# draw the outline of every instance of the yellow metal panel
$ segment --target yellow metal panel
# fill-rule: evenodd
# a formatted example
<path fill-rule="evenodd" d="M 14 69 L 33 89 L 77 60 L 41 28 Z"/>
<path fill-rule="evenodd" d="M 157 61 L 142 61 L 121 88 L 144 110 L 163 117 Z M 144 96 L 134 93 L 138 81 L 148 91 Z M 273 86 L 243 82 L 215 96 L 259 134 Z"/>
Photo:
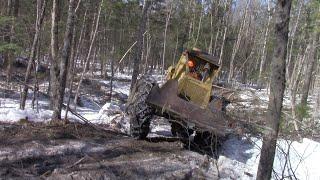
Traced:
<path fill-rule="evenodd" d="M 178 90 L 179 94 L 185 98 L 204 108 L 207 106 L 210 98 L 211 92 L 211 86 L 208 86 L 208 84 L 206 84 L 189 76 L 185 76 L 179 81 Z"/>

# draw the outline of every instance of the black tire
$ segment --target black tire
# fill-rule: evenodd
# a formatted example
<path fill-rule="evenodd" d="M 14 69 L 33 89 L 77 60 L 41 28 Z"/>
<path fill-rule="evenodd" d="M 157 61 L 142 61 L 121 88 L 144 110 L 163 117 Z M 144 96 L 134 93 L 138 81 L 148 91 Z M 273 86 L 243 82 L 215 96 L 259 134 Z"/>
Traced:
<path fill-rule="evenodd" d="M 147 136 L 150 130 L 150 120 L 142 120 L 137 119 L 134 117 L 130 117 L 130 135 L 133 137 L 140 139 L 145 139 Z"/>
<path fill-rule="evenodd" d="M 130 135 L 137 138 L 141 139 L 145 139 L 147 136 L 150 130 L 150 123 L 152 116 L 153 118 L 154 109 L 145 103 L 147 97 L 152 89 L 156 84 L 156 81 L 152 78 L 148 76 L 142 76 L 136 83 L 130 94 L 126 107 L 126 111 L 127 113 L 130 117 Z"/>

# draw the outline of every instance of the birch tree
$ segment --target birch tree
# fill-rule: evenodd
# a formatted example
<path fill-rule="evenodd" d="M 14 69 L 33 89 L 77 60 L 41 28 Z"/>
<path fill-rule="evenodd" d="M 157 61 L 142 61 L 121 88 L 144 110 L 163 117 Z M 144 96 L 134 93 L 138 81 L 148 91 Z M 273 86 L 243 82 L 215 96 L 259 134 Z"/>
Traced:
<path fill-rule="evenodd" d="M 295 37 L 301 14 L 302 6 L 303 8 L 304 1 L 300 1 L 298 9 L 298 12 L 296 21 L 292 29 L 289 34 L 288 49 L 286 71 L 286 77 L 289 78 L 290 78 L 291 74 L 290 73 L 290 67 L 292 63 L 291 58 L 292 60 L 292 55 L 294 42 L 296 37 Z"/>
<path fill-rule="evenodd" d="M 231 8 L 233 0 L 230 0 L 225 3 L 225 15 L 223 19 L 224 19 L 224 26 L 225 26 L 223 31 L 224 33 L 223 32 L 223 37 L 220 53 L 219 58 L 220 70 L 223 66 L 223 58 L 222 60 L 224 50 L 226 37 L 228 29 L 228 22 L 227 24 L 229 16 L 231 13 Z"/>
<path fill-rule="evenodd" d="M 246 25 L 248 11 L 248 7 L 250 3 L 250 0 L 249 0 L 245 2 L 247 3 L 246 4 L 245 9 L 243 20 L 241 23 L 237 38 L 235 43 L 233 47 L 230 63 L 229 70 L 228 82 L 230 82 L 233 77 L 234 73 L 234 61 L 237 53 L 240 46 L 241 41 L 243 34 L 245 25 Z"/>
<path fill-rule="evenodd" d="M 173 2 L 171 2 L 169 6 L 169 8 L 167 12 L 165 24 L 164 37 L 163 47 L 162 62 L 162 74 L 164 74 L 165 59 L 166 47 L 167 32 L 169 23 L 171 16 L 171 14 L 173 6 Z"/>
<path fill-rule="evenodd" d="M 268 18 L 265 32 L 264 37 L 263 45 L 262 50 L 260 66 L 259 70 L 258 81 L 258 86 L 261 86 L 262 84 L 263 78 L 262 80 L 263 76 L 262 78 L 262 73 L 264 69 L 266 58 L 266 47 L 269 34 L 269 28 L 272 16 L 271 9 L 271 4 L 270 0 L 266 0 L 268 1 L 267 3 L 268 9 L 267 7 L 268 14 Z"/>

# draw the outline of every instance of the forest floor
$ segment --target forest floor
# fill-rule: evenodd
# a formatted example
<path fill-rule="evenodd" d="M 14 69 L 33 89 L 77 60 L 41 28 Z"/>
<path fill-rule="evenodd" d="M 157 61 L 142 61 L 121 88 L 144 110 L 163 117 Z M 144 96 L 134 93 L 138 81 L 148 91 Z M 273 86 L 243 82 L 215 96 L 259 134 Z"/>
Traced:
<path fill-rule="evenodd" d="M 216 160 L 185 149 L 179 141 L 175 139 L 155 138 L 149 138 L 149 141 L 136 140 L 123 134 L 115 133 L 111 131 L 98 131 L 91 126 L 77 123 L 71 123 L 63 125 L 49 125 L 41 123 L 24 123 L 12 124 L 0 123 L 0 177 L 4 179 L 15 178 L 32 179 L 30 178 L 67 179 L 165 179 L 171 178 L 178 179 L 192 178 L 197 179 L 218 179 L 218 172 L 214 165 Z"/>
<path fill-rule="evenodd" d="M 189 150 L 176 138 L 172 137 L 170 124 L 165 119 L 156 117 L 152 120 L 151 129 L 147 141 L 136 140 L 127 135 L 129 127 L 128 118 L 124 113 L 125 103 L 128 96 L 130 84 L 130 75 L 117 72 L 113 84 L 112 100 L 110 103 L 110 78 L 103 79 L 98 76 L 87 76 L 80 90 L 80 106 L 75 110 L 93 124 L 88 125 L 72 114 L 68 113 L 69 124 L 61 125 L 49 124 L 50 118 L 52 112 L 49 108 L 49 98 L 44 94 L 39 94 L 38 102 L 33 109 L 31 105 L 32 90 L 29 94 L 26 110 L 19 110 L 20 84 L 23 78 L 19 77 L 9 86 L 5 84 L 4 76 L 0 76 L 0 179 L 17 178 L 37 179 L 41 178 L 62 179 L 186 179 L 254 179 L 257 170 L 262 142 L 261 137 L 246 133 L 243 137 L 233 136 L 228 137 L 215 152 L 216 157 Z M 282 133 L 278 143 L 274 168 L 273 179 L 289 178 L 308 179 L 320 179 L 317 160 L 320 159 L 320 150 L 319 133 L 299 141 L 289 140 Z M 232 103 L 227 107 L 227 112 L 234 114 L 244 120 L 259 124 L 264 121 L 263 117 L 266 110 L 269 95 L 265 89 L 259 90 L 248 87 L 244 87 L 240 84 L 237 90 L 232 92 Z M 46 92 L 48 85 L 47 80 L 43 79 L 40 83 L 40 92 Z M 284 109 L 288 109 L 291 100 L 286 96 L 284 100 Z M 161 83 L 161 76 L 155 73 L 154 77 Z M 65 110 L 61 113 L 64 117 Z M 74 109 L 74 104 L 70 105 Z"/>

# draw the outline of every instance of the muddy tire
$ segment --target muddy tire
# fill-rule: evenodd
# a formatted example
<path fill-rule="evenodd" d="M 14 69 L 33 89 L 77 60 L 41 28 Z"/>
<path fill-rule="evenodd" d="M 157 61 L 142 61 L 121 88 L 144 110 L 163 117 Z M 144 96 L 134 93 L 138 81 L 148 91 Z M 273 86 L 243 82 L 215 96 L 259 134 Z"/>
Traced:
<path fill-rule="evenodd" d="M 146 99 L 153 87 L 154 86 L 156 85 L 156 81 L 152 78 L 148 76 L 142 76 L 136 83 L 131 92 L 126 106 L 126 113 L 129 115 L 130 119 L 130 135 L 137 138 L 142 139 L 146 138 L 150 130 L 150 122 L 154 112 L 153 108 L 146 104 Z"/>

